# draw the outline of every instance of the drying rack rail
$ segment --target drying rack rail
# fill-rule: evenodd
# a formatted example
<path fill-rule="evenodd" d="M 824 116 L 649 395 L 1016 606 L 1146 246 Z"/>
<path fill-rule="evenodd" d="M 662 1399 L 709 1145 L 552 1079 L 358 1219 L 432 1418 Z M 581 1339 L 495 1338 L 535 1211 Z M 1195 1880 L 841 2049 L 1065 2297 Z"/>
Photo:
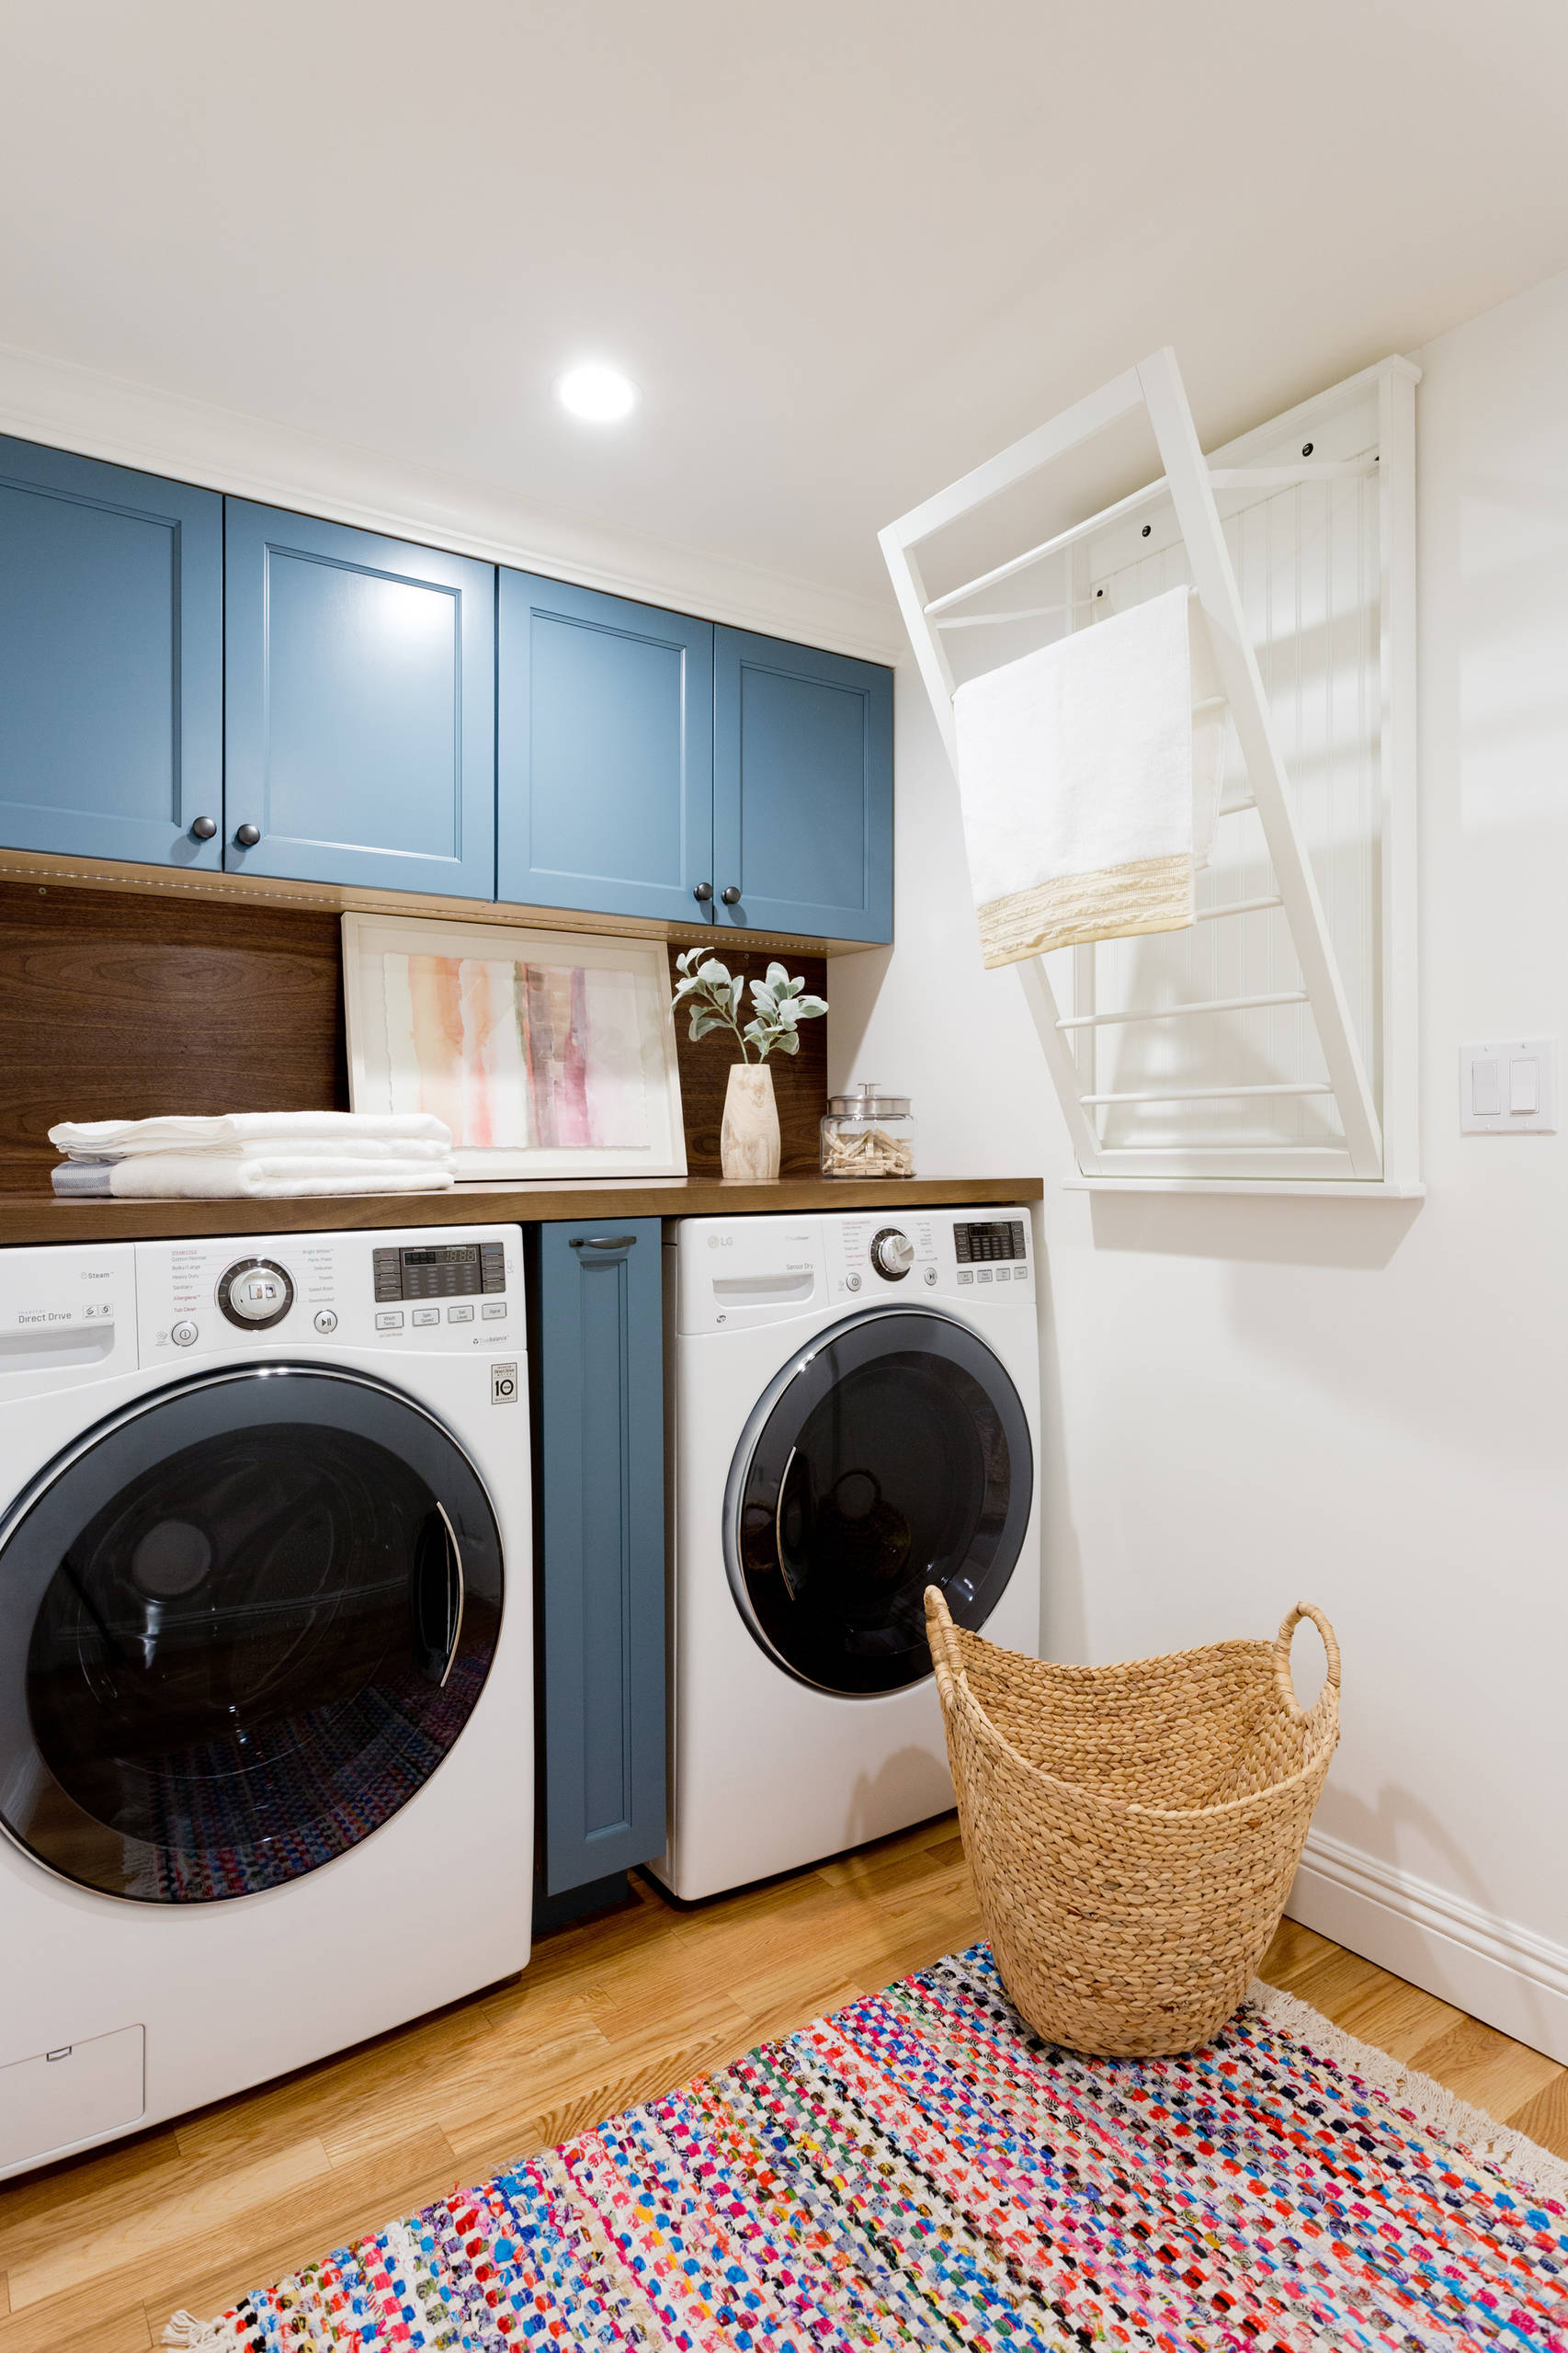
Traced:
<path fill-rule="evenodd" d="M 1086 1185 L 1095 1188 L 1417 1196 L 1415 855 L 1415 389 L 1420 370 L 1393 358 L 1204 458 L 1173 351 L 1155 353 L 899 519 L 879 535 L 913 650 L 956 774 L 954 633 L 1018 629 L 1046 621 L 1064 634 L 1186 576 L 1203 610 L 1233 741 L 1214 858 L 1189 931 L 1060 951 L 1017 966 Z M 1160 477 L 933 597 L 922 559 L 939 536 L 1142 410 L 1164 467 Z M 1335 726 L 1313 741 L 1285 690 L 1316 663 Z M 974 607 L 1030 572 L 1048 582 L 1040 603 Z M 1281 745 L 1281 705 L 1310 783 L 1294 788 Z M 1232 546 L 1265 548 L 1243 588 Z M 1057 985 L 1071 979 L 1071 1011 L 1062 1010 Z"/>

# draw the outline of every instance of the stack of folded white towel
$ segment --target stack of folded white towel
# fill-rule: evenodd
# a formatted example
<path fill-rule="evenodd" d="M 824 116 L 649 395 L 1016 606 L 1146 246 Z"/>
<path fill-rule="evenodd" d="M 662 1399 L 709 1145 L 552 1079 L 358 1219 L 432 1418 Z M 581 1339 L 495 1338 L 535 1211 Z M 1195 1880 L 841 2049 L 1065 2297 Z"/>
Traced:
<path fill-rule="evenodd" d="M 254 1199 L 446 1190 L 455 1183 L 450 1130 L 436 1117 L 422 1114 L 383 1115 L 306 1111 L 61 1123 L 49 1131 L 50 1141 L 67 1157 L 51 1173 L 55 1192 L 68 1198 L 160 1199 Z"/>

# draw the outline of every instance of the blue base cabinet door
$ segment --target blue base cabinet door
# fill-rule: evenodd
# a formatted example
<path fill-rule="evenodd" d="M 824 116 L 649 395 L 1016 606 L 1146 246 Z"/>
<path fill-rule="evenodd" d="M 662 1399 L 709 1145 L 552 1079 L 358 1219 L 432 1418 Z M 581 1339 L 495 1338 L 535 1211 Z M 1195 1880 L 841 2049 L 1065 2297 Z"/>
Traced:
<path fill-rule="evenodd" d="M 222 497 L 214 492 L 0 437 L 0 842 L 31 851 L 201 868 L 221 865 L 222 821 Z"/>
<path fill-rule="evenodd" d="M 502 901 L 687 922 L 700 920 L 712 903 L 712 625 L 707 621 L 503 568 L 499 583 L 497 895 Z"/>
<path fill-rule="evenodd" d="M 659 1856 L 665 1845 L 665 1540 L 661 1221 L 540 1225 L 529 1256 L 531 1357 L 538 1496 L 543 1884 L 551 1897 Z"/>
<path fill-rule="evenodd" d="M 494 896 L 494 570 L 491 564 L 326 521 L 230 498 L 225 514 L 226 866 L 266 876 L 486 899 Z"/>
<path fill-rule="evenodd" d="M 854 940 L 891 941 L 892 904 L 892 671 L 881 665 L 720 626 L 715 632 L 714 880 L 718 921 L 740 928 L 793 931 Z"/>

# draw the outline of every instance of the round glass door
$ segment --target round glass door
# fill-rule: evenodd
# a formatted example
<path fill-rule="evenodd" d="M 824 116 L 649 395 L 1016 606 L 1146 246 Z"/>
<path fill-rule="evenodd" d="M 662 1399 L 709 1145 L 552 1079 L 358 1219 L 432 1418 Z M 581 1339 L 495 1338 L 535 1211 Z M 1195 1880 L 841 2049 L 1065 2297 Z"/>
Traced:
<path fill-rule="evenodd" d="M 801 1680 L 835 1693 L 866 1695 L 903 1688 L 932 1672 L 924 1627 L 924 1590 L 937 1584 L 959 1623 L 979 1630 L 995 1608 L 1016 1563 L 1029 1518 L 1034 1462 L 1025 1412 L 1006 1370 L 972 1330 L 932 1310 L 879 1311 L 853 1319 L 814 1342 L 778 1376 L 753 1415 L 732 1470 L 725 1515 L 726 1557 L 733 1590 L 752 1633 L 778 1664 Z"/>
<path fill-rule="evenodd" d="M 199 1377 L 108 1421 L 49 1470 L 0 1530 L 0 1820 L 12 1838 L 59 1875 L 114 1896 L 164 1903 L 206 1902 L 267 1889 L 310 1871 L 362 1840 L 415 1796 L 451 1748 L 480 1696 L 498 1640 L 503 1592 L 500 1533 L 478 1474 L 452 1437 L 414 1403 L 365 1376 L 275 1364 Z"/>

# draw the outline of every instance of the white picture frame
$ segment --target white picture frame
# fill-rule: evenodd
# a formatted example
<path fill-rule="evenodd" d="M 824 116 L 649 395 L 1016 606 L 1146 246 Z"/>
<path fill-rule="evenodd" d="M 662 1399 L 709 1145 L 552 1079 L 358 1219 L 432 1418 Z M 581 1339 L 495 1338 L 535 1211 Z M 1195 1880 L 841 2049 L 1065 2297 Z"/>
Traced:
<path fill-rule="evenodd" d="M 434 1111 L 452 1127 L 458 1179 L 685 1176 L 687 1165 L 667 950 L 663 941 L 415 916 L 345 914 L 341 919 L 350 1102 L 356 1112 Z"/>

